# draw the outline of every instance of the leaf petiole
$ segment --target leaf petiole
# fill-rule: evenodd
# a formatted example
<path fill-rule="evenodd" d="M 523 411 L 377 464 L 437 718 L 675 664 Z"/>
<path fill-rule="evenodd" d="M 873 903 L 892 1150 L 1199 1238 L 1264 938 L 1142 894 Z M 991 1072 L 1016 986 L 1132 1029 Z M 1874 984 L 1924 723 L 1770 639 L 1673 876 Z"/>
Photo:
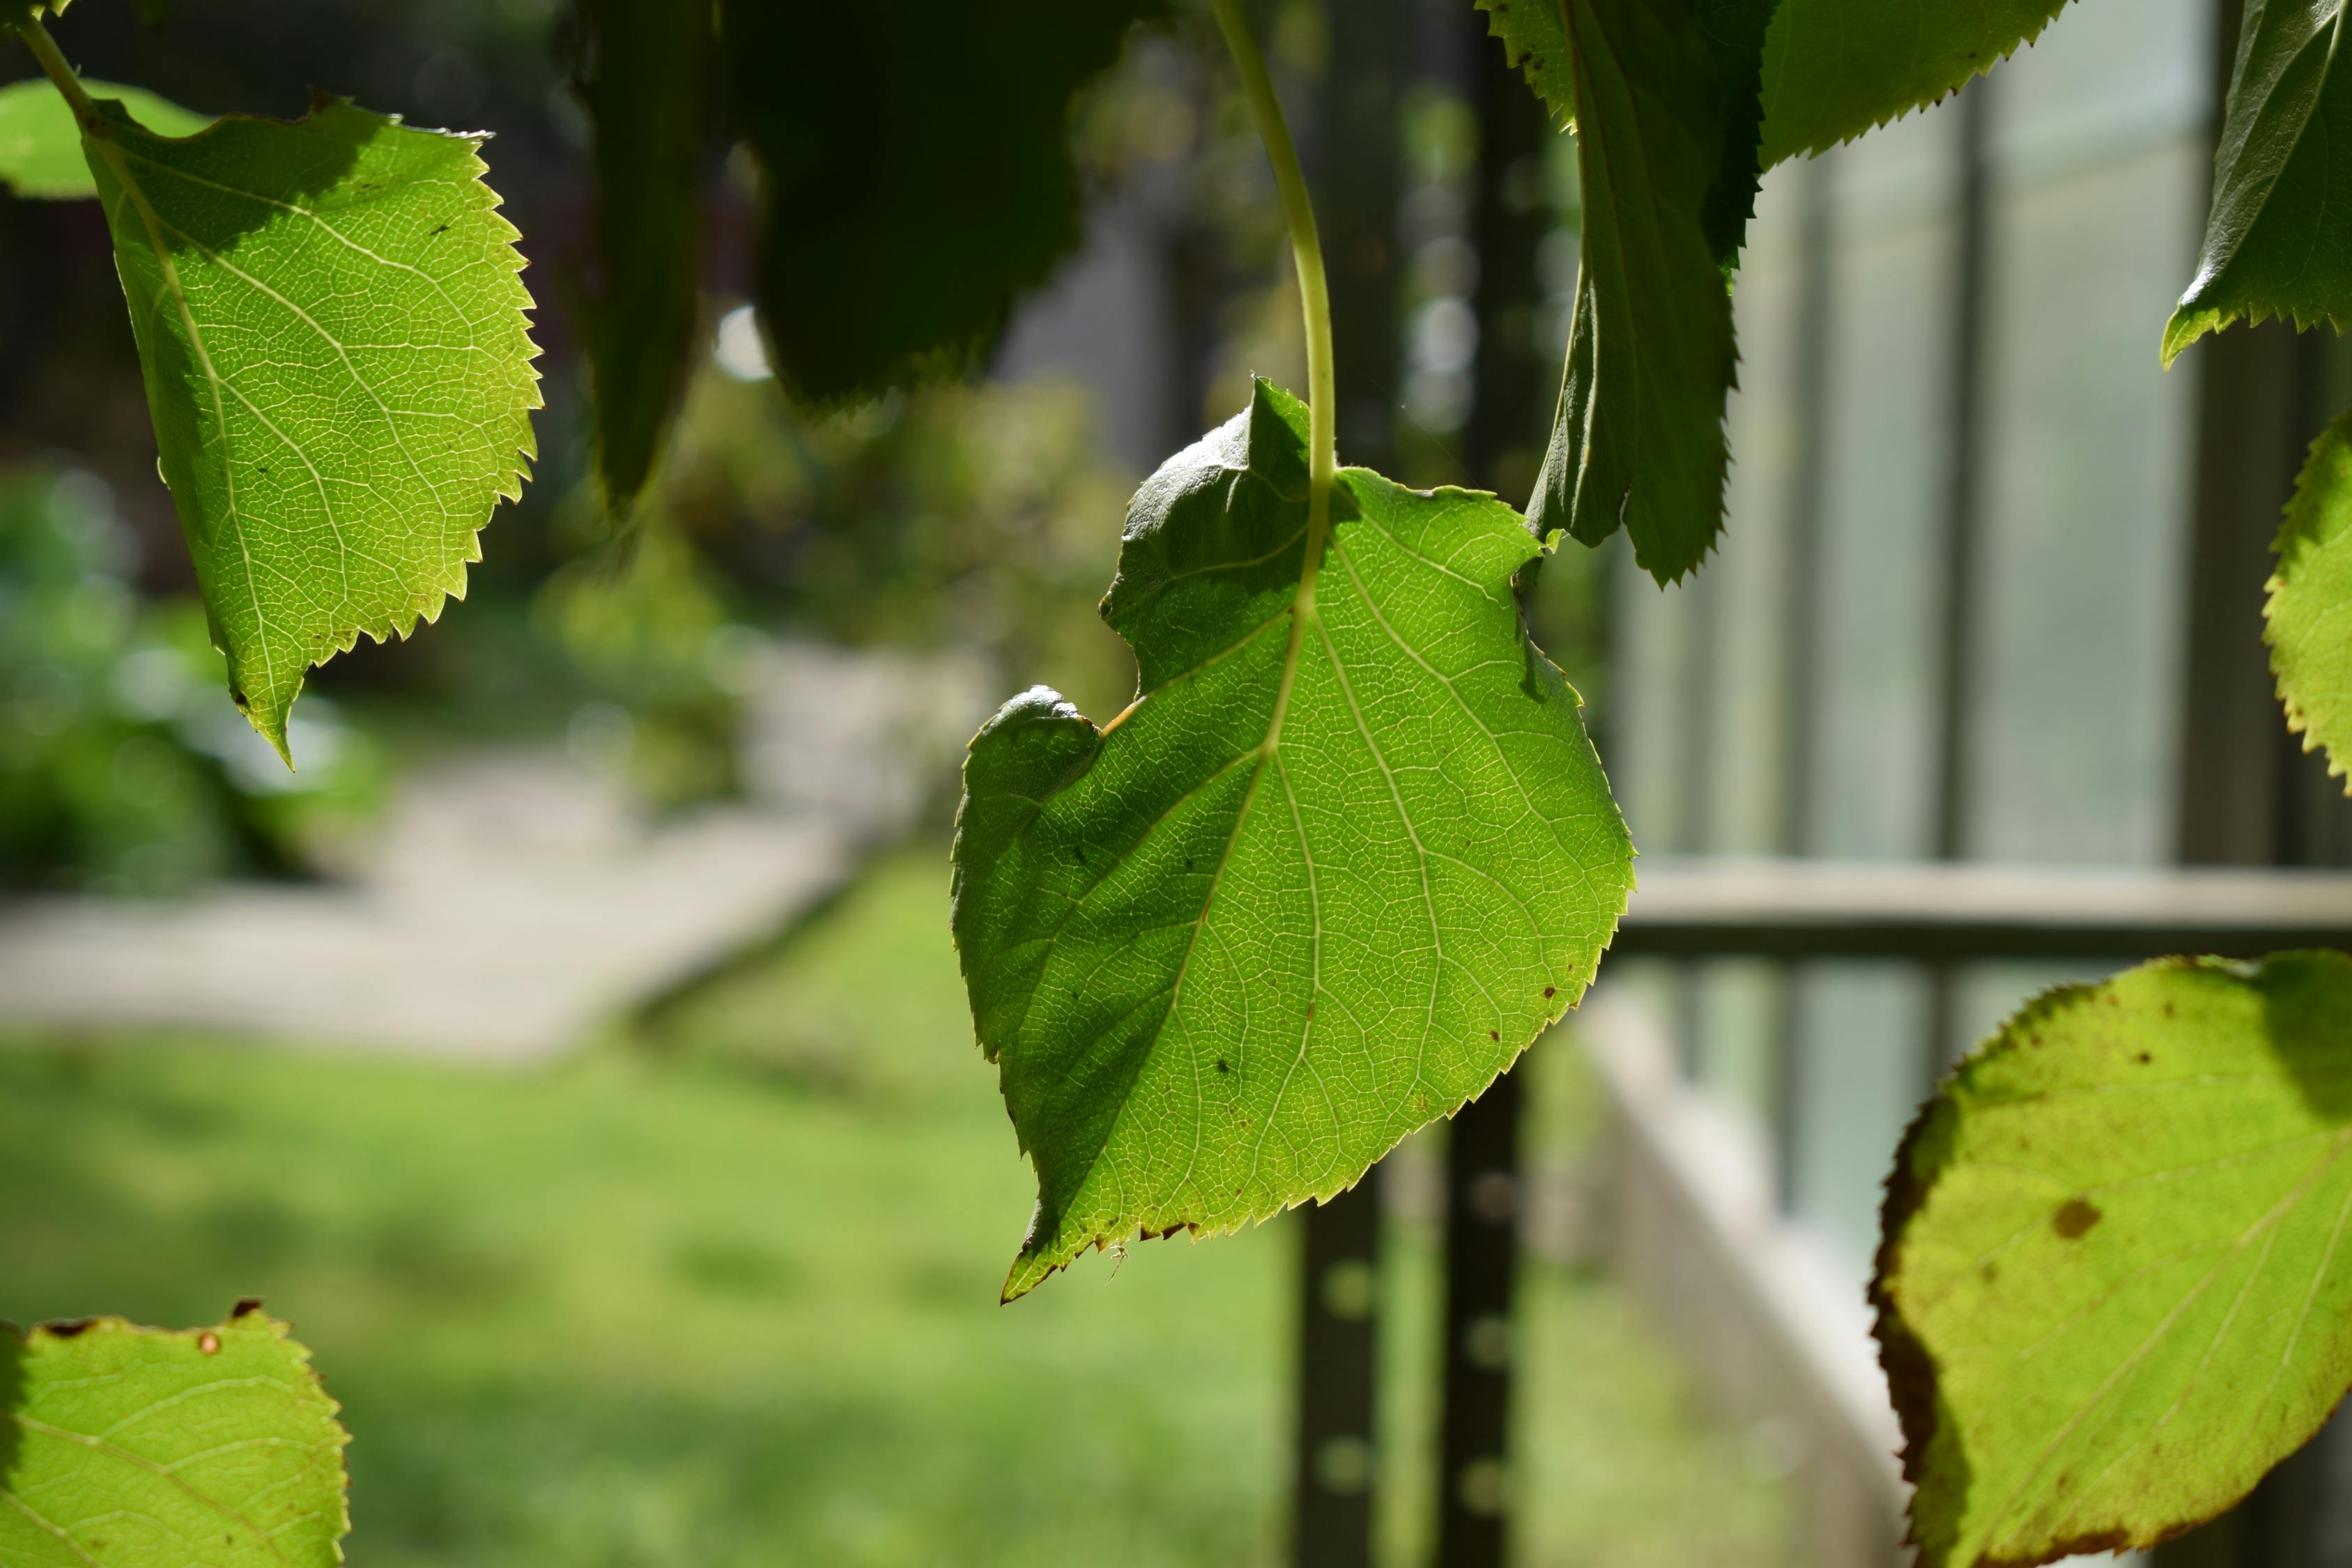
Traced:
<path fill-rule="evenodd" d="M 49 79 L 72 109 L 78 122 L 87 135 L 104 137 L 103 123 L 89 95 L 83 88 L 76 72 L 58 49 L 36 13 L 30 11 L 10 24 L 28 47 Z"/>
<path fill-rule="evenodd" d="M 1306 181 L 1274 86 L 1241 8 L 1241 0 L 1212 0 L 1212 9 L 1243 81 L 1254 120 L 1271 163 L 1288 226 L 1300 289 L 1307 355 L 1309 509 L 1292 634 L 1295 645 L 1313 612 L 1317 581 L 1329 531 L 1331 494 L 1336 474 L 1336 386 L 1328 291 L 1318 232 Z M 1278 743 L 1283 708 L 1278 707 L 1267 742 L 1269 750 Z M 1294 645 L 1290 663 L 1295 668 L 1297 650 Z"/>

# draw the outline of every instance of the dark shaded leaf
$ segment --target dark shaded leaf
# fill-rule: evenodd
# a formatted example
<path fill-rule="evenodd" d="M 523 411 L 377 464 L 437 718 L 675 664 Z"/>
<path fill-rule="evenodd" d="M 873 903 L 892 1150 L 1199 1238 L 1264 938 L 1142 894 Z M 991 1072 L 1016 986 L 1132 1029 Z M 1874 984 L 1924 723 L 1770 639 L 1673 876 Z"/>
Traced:
<path fill-rule="evenodd" d="M 1576 101 L 1583 212 L 1582 259 L 1559 412 L 1529 513 L 1532 524 L 1596 545 L 1624 525 L 1641 565 L 1664 584 L 1696 567 L 1720 530 L 1727 456 L 1722 416 L 1737 363 L 1727 273 L 1735 265 L 1757 189 L 1761 50 L 1774 0 L 1564 0 Z"/>
<path fill-rule="evenodd" d="M 1764 119 L 1762 163 L 1767 168 L 1799 153 L 1818 153 L 1947 96 L 2036 37 L 2068 0 L 1783 0 L 1766 39 L 1763 78 Z"/>
<path fill-rule="evenodd" d="M 682 395 L 697 339 L 702 206 L 700 190 L 712 15 L 709 5 L 672 0 L 583 0 L 582 10 L 593 75 L 584 87 L 594 131 L 600 287 L 587 335 L 600 475 L 610 507 L 624 510 L 642 488 Z"/>
<path fill-rule="evenodd" d="M 2339 51 L 2346 0 L 2248 0 L 2216 164 L 2214 194 L 2197 273 L 2165 330 L 2162 351 L 2167 363 L 2200 336 L 2244 318 L 2256 323 L 2272 315 L 2286 316 L 2300 329 L 2328 320 L 2341 331 L 2352 319 L 2352 189 L 2346 150 L 2352 149 L 2352 62 Z"/>
<path fill-rule="evenodd" d="M 1166 14 L 1168 0 L 903 0 L 874 5 L 778 4 L 775 0 L 722 0 L 735 121 L 764 171 L 758 286 L 761 316 L 777 374 L 797 395 L 824 403 L 869 395 L 915 377 L 968 370 L 986 355 L 1021 291 L 1040 284 L 1080 237 L 1079 190 L 1066 140 L 1073 91 L 1113 61 L 1132 24 Z"/>

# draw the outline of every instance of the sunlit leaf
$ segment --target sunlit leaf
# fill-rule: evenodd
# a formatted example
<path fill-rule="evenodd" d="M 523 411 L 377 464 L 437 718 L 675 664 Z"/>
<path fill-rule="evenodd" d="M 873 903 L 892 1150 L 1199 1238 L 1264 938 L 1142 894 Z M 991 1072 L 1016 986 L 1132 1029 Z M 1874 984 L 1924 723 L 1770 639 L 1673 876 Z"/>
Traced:
<path fill-rule="evenodd" d="M 2074 1552 L 2148 1545 L 2221 1512 L 2317 1429 L 2352 1384 L 2352 958 L 2300 952 L 2250 964 L 2164 960 L 2098 985 L 2057 990 L 2024 1009 L 1961 1068 L 1904 1142 L 1889 1185 L 1875 1297 L 1884 1357 L 1906 1437 L 1905 1468 L 1916 1486 L 1912 1525 L 1924 1566 L 2045 1563 Z"/>
<path fill-rule="evenodd" d="M 2291 731 L 2304 735 L 2306 749 L 2326 746 L 2332 775 L 2352 771 L 2352 413 L 2337 417 L 2314 444 L 2275 543 L 2278 563 L 2264 613 L 2272 665 Z"/>
<path fill-rule="evenodd" d="M 298 122 L 231 116 L 186 141 L 158 137 L 105 101 L 85 143 L 108 216 L 137 342 L 162 458 L 238 704 L 283 753 L 286 717 L 309 668 L 368 636 L 404 636 L 465 587 L 467 563 L 479 558 L 476 536 L 499 499 L 518 496 L 533 443 L 529 415 L 540 403 L 514 234 L 482 176 L 478 138 L 414 129 L 328 99 Z"/>
<path fill-rule="evenodd" d="M 2068 0 L 1782 0 L 1765 44 L 1763 163 L 1767 168 L 1799 153 L 1821 152 L 1951 93 L 2032 40 L 2063 9 Z"/>
<path fill-rule="evenodd" d="M 2256 323 L 2273 315 L 2288 317 L 2300 328 L 2329 320 L 2341 331 L 2352 319 L 2352 193 L 2342 181 L 2343 150 L 2352 144 L 2352 62 L 2339 51 L 2346 0 L 2257 0 L 2247 5 L 2216 163 L 2212 203 L 2196 275 L 2164 331 L 2163 354 L 2167 363 L 2198 338 L 2243 318 Z"/>
<path fill-rule="evenodd" d="M 70 106 L 46 78 L 36 77 L 0 87 L 0 182 L 19 196 L 42 199 L 95 198 L 98 189 L 82 149 L 80 131 Z M 82 86 L 95 98 L 120 100 L 135 121 L 162 136 L 190 136 L 211 122 L 211 117 L 189 110 L 138 88 L 86 79 Z"/>
<path fill-rule="evenodd" d="M 1114 59 L 1132 24 L 1166 14 L 1168 0 L 899 0 L 870 5 L 774 4 L 774 0 L 722 0 L 736 121 L 764 171 L 758 300 L 778 375 L 801 396 L 827 402 L 867 395 L 919 375 L 963 372 L 986 355 L 1020 293 L 1043 282 L 1080 238 L 1079 190 L 1067 143 L 1071 94 Z"/>
<path fill-rule="evenodd" d="M 0 1562 L 24 1568 L 325 1568 L 342 1561 L 340 1543 L 348 1529 L 342 1451 L 348 1439 L 302 1346 L 289 1337 L 289 1326 L 251 1310 L 213 1328 L 170 1332 L 135 1327 L 116 1318 L 37 1328 L 23 1338 L 0 1324 Z"/>
<path fill-rule="evenodd" d="M 1735 264 L 1757 188 L 1761 49 L 1773 0 L 1564 0 L 1582 176 L 1582 258 L 1561 401 L 1529 516 L 1539 532 L 1560 529 L 1591 545 L 1624 526 L 1639 563 L 1664 584 L 1696 567 L 1720 530 L 1727 456 L 1722 419 L 1737 362 L 1726 273 Z"/>
<path fill-rule="evenodd" d="M 709 67 L 711 9 L 708 5 L 588 0 L 582 9 L 596 66 L 585 90 L 593 125 L 598 195 L 596 230 L 602 277 L 588 335 L 600 473 L 610 505 L 625 508 L 642 488 L 681 396 L 697 337 L 701 221 L 700 163 L 705 135 L 704 81 Z"/>
<path fill-rule="evenodd" d="M 1105 616 L 1137 651 L 1142 692 L 1128 710 L 1100 728 L 1042 687 L 1009 702 L 972 742 L 955 853 L 955 930 L 978 1029 L 1040 1184 L 1040 1205 L 1005 1289 L 1017 1297 L 1090 1246 L 1181 1229 L 1213 1235 L 1348 1187 L 1404 1135 L 1473 1099 L 1581 994 L 1631 888 L 1630 846 L 1568 685 L 1527 637 L 1510 584 L 1541 549 L 1511 508 L 1482 493 L 1409 491 L 1363 468 L 1340 471 L 1325 558 L 1303 575 L 1307 507 L 1304 406 L 1261 382 L 1249 410 L 1165 465 L 1135 497 Z"/>

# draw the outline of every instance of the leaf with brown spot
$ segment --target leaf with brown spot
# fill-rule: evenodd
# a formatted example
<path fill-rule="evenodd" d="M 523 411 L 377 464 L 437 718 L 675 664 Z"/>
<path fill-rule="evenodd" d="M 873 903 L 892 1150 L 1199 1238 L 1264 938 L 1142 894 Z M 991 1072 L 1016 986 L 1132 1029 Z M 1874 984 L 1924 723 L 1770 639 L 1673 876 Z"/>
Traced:
<path fill-rule="evenodd" d="M 1874 1296 L 1882 1355 L 1903 1426 L 1921 1568 L 2050 1563 L 2077 1552 L 2150 1546 L 2226 1510 L 2321 1426 L 2352 1383 L 2352 957 L 2294 952 L 2251 964 L 2171 959 L 2039 998 L 1964 1064 L 1905 1138 L 1888 1188 Z"/>
<path fill-rule="evenodd" d="M 289 1337 L 288 1326 L 242 1304 L 227 1320 L 209 1329 L 165 1331 L 108 1318 L 44 1325 L 23 1336 L 0 1324 L 0 1563 L 40 1568 L 330 1568 L 341 1561 L 341 1542 L 348 1529 L 342 1452 L 348 1438 L 303 1347 Z"/>

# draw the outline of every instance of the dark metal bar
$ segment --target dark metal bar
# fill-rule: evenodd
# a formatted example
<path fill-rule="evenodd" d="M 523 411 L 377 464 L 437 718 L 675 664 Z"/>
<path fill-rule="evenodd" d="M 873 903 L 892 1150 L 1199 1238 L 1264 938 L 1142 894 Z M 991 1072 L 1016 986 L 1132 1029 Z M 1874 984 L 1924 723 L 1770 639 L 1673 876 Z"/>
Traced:
<path fill-rule="evenodd" d="M 1507 1072 L 1455 1116 L 1449 1131 L 1445 1256 L 1445 1350 L 1442 1414 L 1438 1563 L 1441 1568 L 1503 1568 L 1508 1523 L 1508 1422 L 1513 1289 L 1517 1262 L 1518 1074 Z M 1536 253 L 1550 224 L 1540 163 L 1548 127 L 1500 47 L 1486 40 L 1484 18 L 1465 10 L 1459 26 L 1476 35 L 1476 64 L 1470 79 L 1481 134 L 1473 235 L 1480 268 L 1472 302 L 1480 330 L 1472 407 L 1462 447 L 1474 481 L 1492 489 L 1517 489 L 1533 479 L 1551 368 L 1535 354 Z"/>
<path fill-rule="evenodd" d="M 1517 1258 L 1519 1077 L 1508 1073 L 1454 1117 L 1448 1133 L 1444 1394 L 1441 1444 L 1441 1488 L 1438 1568 L 1501 1568 L 1507 1558 L 1509 1532 L 1508 1428 L 1514 1338 L 1512 1311 Z"/>
<path fill-rule="evenodd" d="M 1374 1488 L 1378 1479 L 1376 1416 L 1380 1219 L 1377 1168 L 1353 1189 L 1307 1209 L 1300 1308 L 1301 1327 L 1292 1562 L 1299 1568 L 1365 1568 L 1370 1563 Z"/>
<path fill-rule="evenodd" d="M 1329 34 L 1331 51 L 1322 86 L 1315 175 L 1328 258 L 1338 379 L 1338 437 L 1343 460 L 1384 468 L 1391 463 L 1399 370 L 1397 68 L 1405 29 L 1397 0 L 1354 0 Z M 1369 1568 L 1380 1477 L 1377 1434 L 1381 1215 L 1377 1168 L 1351 1191 L 1305 1210 L 1300 1299 L 1293 1563 L 1298 1568 Z"/>

